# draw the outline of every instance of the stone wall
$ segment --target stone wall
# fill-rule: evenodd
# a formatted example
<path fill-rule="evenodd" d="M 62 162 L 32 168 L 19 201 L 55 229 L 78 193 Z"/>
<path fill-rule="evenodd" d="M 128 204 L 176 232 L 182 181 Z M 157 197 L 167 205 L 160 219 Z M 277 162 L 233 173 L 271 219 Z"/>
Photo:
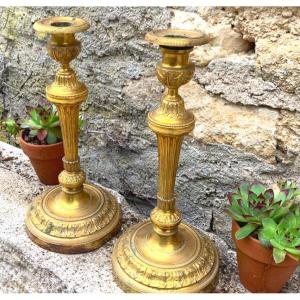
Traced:
<path fill-rule="evenodd" d="M 201 30 L 215 37 L 209 44 L 195 48 L 191 56 L 197 66 L 194 79 L 180 90 L 188 108 L 193 110 L 197 120 L 195 130 L 184 140 L 177 180 L 177 200 L 185 219 L 207 231 L 212 231 L 222 237 L 230 244 L 230 219 L 224 214 L 225 194 L 243 181 L 258 180 L 268 182 L 284 177 L 298 180 L 299 175 L 300 93 L 300 37 L 299 8 L 233 8 L 191 7 L 181 8 L 113 7 L 77 8 L 1 8 L 0 28 L 0 96 L 3 115 L 24 116 L 24 105 L 33 105 L 43 98 L 45 85 L 51 82 L 57 66 L 46 54 L 45 42 L 34 35 L 32 24 L 40 18 L 53 15 L 67 15 L 85 18 L 91 22 L 91 28 L 78 36 L 82 43 L 82 54 L 73 64 L 81 79 L 89 86 L 89 99 L 82 107 L 83 114 L 87 121 L 81 136 L 81 162 L 90 178 L 121 193 L 146 216 L 155 203 L 157 172 L 157 151 L 155 135 L 147 128 L 146 114 L 158 104 L 163 89 L 154 75 L 154 68 L 160 57 L 158 49 L 144 41 L 144 34 L 152 29 L 170 27 Z"/>

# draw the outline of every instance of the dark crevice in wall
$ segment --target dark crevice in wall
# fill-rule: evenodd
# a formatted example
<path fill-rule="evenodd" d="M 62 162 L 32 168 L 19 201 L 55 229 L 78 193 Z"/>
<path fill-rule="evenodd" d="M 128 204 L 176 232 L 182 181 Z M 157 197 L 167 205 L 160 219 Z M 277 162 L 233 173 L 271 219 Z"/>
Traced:
<path fill-rule="evenodd" d="M 248 53 L 250 54 L 255 53 L 255 46 L 256 48 L 255 42 L 252 42 L 248 41 L 248 47 L 249 45 Z"/>
<path fill-rule="evenodd" d="M 208 231 L 211 232 L 215 232 L 214 225 L 214 213 L 212 209 L 211 216 L 211 217 Z"/>
<path fill-rule="evenodd" d="M 151 210 L 155 207 L 156 203 L 156 199 L 154 198 L 150 198 L 140 197 L 131 192 L 131 191 L 128 190 L 123 193 L 122 194 L 131 207 L 134 207 L 141 215 L 145 217 L 149 217 Z"/>
<path fill-rule="evenodd" d="M 1 73 L 1 77 L 0 80 L 2 84 L 0 84 L 0 95 L 2 103 L 1 102 L 3 108 L 3 112 L 5 115 L 8 111 L 7 102 L 7 94 L 6 94 L 4 82 L 6 82 L 8 77 L 9 77 L 9 69 L 7 65 L 6 59 L 4 57 L 3 60 L 3 69 Z"/>

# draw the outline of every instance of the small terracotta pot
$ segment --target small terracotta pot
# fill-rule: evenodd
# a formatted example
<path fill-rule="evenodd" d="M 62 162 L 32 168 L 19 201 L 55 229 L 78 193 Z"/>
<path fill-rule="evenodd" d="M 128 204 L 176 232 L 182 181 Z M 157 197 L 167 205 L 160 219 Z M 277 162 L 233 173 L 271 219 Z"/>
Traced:
<path fill-rule="evenodd" d="M 29 158 L 35 171 L 41 182 L 47 185 L 58 185 L 58 177 L 59 173 L 63 170 L 63 164 L 62 160 L 64 153 L 63 142 L 58 143 L 49 145 L 36 145 L 26 142 L 23 138 L 23 133 L 21 133 L 20 140 L 20 145 L 23 151 Z"/>
<path fill-rule="evenodd" d="M 250 236 L 240 240 L 235 239 L 235 234 L 240 228 L 239 224 L 234 219 L 232 222 L 232 237 L 236 245 L 237 251 L 237 257 L 240 280 L 243 285 L 250 291 L 254 293 L 275 293 L 279 292 L 292 275 L 299 263 L 288 255 L 287 255 L 283 263 L 276 264 L 272 255 L 272 248 L 267 248 L 261 245 L 260 241 Z"/>

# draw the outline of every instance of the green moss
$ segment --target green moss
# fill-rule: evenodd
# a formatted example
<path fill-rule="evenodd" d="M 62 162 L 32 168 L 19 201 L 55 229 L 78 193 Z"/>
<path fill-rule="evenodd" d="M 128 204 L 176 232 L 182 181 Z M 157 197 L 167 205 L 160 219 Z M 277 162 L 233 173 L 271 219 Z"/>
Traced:
<path fill-rule="evenodd" d="M 9 139 L 8 141 L 7 137 L 5 133 L 0 131 L 0 141 L 2 142 L 9 143 Z"/>

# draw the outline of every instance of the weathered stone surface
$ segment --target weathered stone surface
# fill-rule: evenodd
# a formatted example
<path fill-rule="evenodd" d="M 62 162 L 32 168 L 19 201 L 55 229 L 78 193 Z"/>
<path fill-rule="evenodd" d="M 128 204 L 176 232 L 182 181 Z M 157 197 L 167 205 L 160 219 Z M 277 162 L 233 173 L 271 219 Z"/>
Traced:
<path fill-rule="evenodd" d="M 294 93 L 300 98 L 300 90 L 299 86 L 300 78 L 300 36 L 295 36 L 288 33 L 277 38 L 272 37 L 260 39 L 256 42 L 256 63 L 258 71 L 261 73 L 263 79 L 272 82 L 283 90 L 289 93 Z"/>
<path fill-rule="evenodd" d="M 198 7 L 197 12 L 200 16 L 210 24 L 216 25 L 217 24 L 223 24 L 227 25 L 231 24 L 234 19 L 238 13 L 238 12 L 240 8 L 234 7 Z"/>
<path fill-rule="evenodd" d="M 202 7 L 198 9 L 199 15 L 209 23 L 214 24 L 230 24 L 235 30 L 243 35 L 243 38 L 253 42 L 260 38 L 264 38 L 268 36 L 279 36 L 286 33 L 291 32 L 294 34 L 299 34 L 299 23 L 298 19 L 300 12 L 299 8 L 295 7 Z"/>
<path fill-rule="evenodd" d="M 22 250 L 5 241 L 0 241 L 0 251 L 1 255 L 0 260 L 0 291 L 6 293 L 13 293 L 20 292 L 18 293 L 39 292 L 53 292 L 60 293 L 68 291 L 66 285 L 62 283 L 62 280 L 51 271 L 44 268 L 39 268 L 38 265 L 34 266 L 24 257 Z M 4 204 L 7 204 L 4 198 Z M 3 199 L 1 196 L 1 202 Z M 12 215 L 8 216 L 12 218 Z"/>
<path fill-rule="evenodd" d="M 113 278 L 111 266 L 111 251 L 116 238 L 108 242 L 99 249 L 90 253 L 71 255 L 66 255 L 50 252 L 38 247 L 30 241 L 25 232 L 24 220 L 27 207 L 33 197 L 45 190 L 45 186 L 39 182 L 31 167 L 29 162 L 21 150 L 0 142 L 0 149 L 1 157 L 7 159 L 0 162 L 0 178 L 1 182 L 0 189 L 0 249 L 1 253 L 0 260 L 0 292 L 45 292 L 60 293 L 71 292 L 75 293 L 100 292 L 114 293 L 121 292 Z M 220 253 L 220 278 L 216 292 L 247 292 L 240 283 L 237 272 L 236 255 L 221 238 L 209 231 L 208 236 L 216 243 Z M 115 191 L 109 189 L 120 202 L 123 212 L 123 221 L 122 232 L 132 224 L 139 221 L 143 218 L 134 208 L 129 206 L 124 198 Z M 284 292 L 295 292 L 299 289 L 298 272 L 296 272 L 293 277 L 284 288 Z M 201 231 L 197 220 L 191 220 L 193 224 Z M 7 160 L 10 156 L 11 160 Z"/>
<path fill-rule="evenodd" d="M 255 154 L 271 163 L 279 162 L 287 165 L 289 169 L 285 173 L 288 177 L 293 176 L 294 172 L 299 165 L 297 158 L 299 154 L 299 149 L 297 146 L 299 142 L 299 107 L 300 99 L 298 95 L 292 95 L 283 91 L 272 83 L 264 80 L 257 75 L 253 56 L 236 56 L 215 60 L 210 63 L 208 67 L 199 71 L 196 76 L 197 79 L 205 88 L 211 94 L 209 103 L 215 102 L 213 95 L 219 96 L 225 100 L 225 110 L 211 106 L 210 111 L 210 119 L 208 111 L 199 115 L 199 123 L 201 124 L 200 118 L 207 121 L 208 124 L 214 123 L 216 125 L 209 128 L 209 133 L 219 133 L 218 141 L 228 143 L 236 147 Z M 232 139 L 232 133 L 236 128 L 235 124 L 240 122 L 243 115 L 248 124 L 240 123 L 240 126 L 236 133 L 241 134 L 242 143 L 237 143 L 236 139 Z M 241 109 L 234 114 L 230 120 L 226 120 L 226 112 L 230 111 L 232 107 Z M 244 115 L 242 111 L 252 112 L 252 116 L 256 119 L 251 119 L 251 115 Z M 249 129 L 253 134 L 243 136 Z M 233 106 L 232 103 L 241 104 L 244 106 Z M 202 93 L 204 99 L 208 100 L 208 96 Z M 247 147 L 247 139 L 249 142 L 249 147 Z M 226 124 L 230 124 L 229 129 Z M 224 118 L 224 124 L 221 126 Z M 254 127 L 258 126 L 259 130 Z M 192 93 L 193 89 L 189 91 Z"/>
<path fill-rule="evenodd" d="M 214 30 L 213 27 L 202 18 L 197 13 L 193 12 L 185 11 L 177 9 L 172 10 L 171 28 L 183 29 L 188 30 L 197 30 L 205 34 L 212 34 Z"/>
<path fill-rule="evenodd" d="M 292 164 L 295 160 L 299 154 L 300 150 L 300 117 L 299 113 L 292 112 L 282 111 L 279 119 L 277 125 L 276 140 L 277 138 L 277 146 L 280 151 L 278 154 L 283 162 L 287 164 Z"/>
<path fill-rule="evenodd" d="M 213 97 L 209 95 L 195 82 L 191 82 L 181 89 L 182 95 L 186 101 L 187 108 L 192 110 L 196 118 L 196 123 L 195 128 L 192 134 L 195 139 L 200 141 L 205 144 L 209 143 L 228 144 L 247 152 L 252 153 L 265 160 L 271 163 L 275 163 L 276 142 L 275 135 L 278 112 L 267 108 L 260 108 L 238 105 L 229 103 L 218 97 Z"/>
<path fill-rule="evenodd" d="M 144 34 L 153 28 L 166 28 L 170 18 L 170 13 L 167 9 L 142 7 L 138 8 L 118 7 L 120 8 L 107 7 L 81 8 L 64 7 L 60 8 L 2 8 L 0 12 L 2 17 L 0 21 L 1 35 L 5 37 L 5 54 L 4 69 L 10 73 L 2 88 L 7 98 L 5 108 L 12 114 L 24 115 L 23 103 L 34 105 L 44 96 L 45 85 L 53 80 L 53 77 L 58 66 L 48 55 L 45 46 L 45 41 L 37 38 L 32 27 L 34 22 L 43 17 L 55 15 L 74 15 L 90 20 L 91 27 L 87 33 L 77 34 L 82 43 L 82 51 L 78 59 L 74 61 L 75 68 L 78 72 L 80 79 L 87 83 L 89 90 L 89 98 L 85 108 L 88 112 L 102 114 L 110 118 L 116 117 L 115 112 L 109 109 L 114 106 L 118 106 L 117 115 L 123 110 L 128 111 L 122 98 L 122 87 L 132 80 L 137 80 L 141 76 L 147 76 L 154 73 L 151 68 L 159 58 L 159 51 L 144 41 Z"/>
<path fill-rule="evenodd" d="M 205 66 L 212 60 L 216 58 L 226 57 L 227 56 L 234 53 L 239 53 L 248 52 L 252 48 L 252 44 L 247 41 L 242 39 L 242 35 L 236 32 L 232 29 L 230 25 L 226 25 L 220 24 L 213 26 L 208 23 L 201 18 L 198 13 L 189 12 L 178 10 L 174 10 L 174 15 L 171 21 L 171 27 L 175 28 L 191 30 L 197 30 L 206 34 L 210 35 L 212 39 L 210 43 L 200 46 L 195 47 L 191 55 L 191 59 L 193 59 L 197 65 L 201 66 Z"/>
<path fill-rule="evenodd" d="M 286 92 L 299 94 L 299 90 L 298 85 L 300 77 L 299 61 L 300 25 L 299 19 L 300 13 L 300 9 L 295 7 L 287 7 L 283 8 L 277 7 L 264 7 L 248 8 L 242 7 L 232 8 L 228 7 L 224 8 L 205 8 L 199 9 L 198 14 L 210 24 L 217 26 L 221 24 L 226 24 L 239 34 L 246 40 L 255 43 L 255 49 L 257 66 L 257 70 L 260 72 L 263 79 L 270 81 Z"/>
<path fill-rule="evenodd" d="M 259 38 L 264 38 L 268 36 L 279 36 L 291 32 L 298 32 L 296 30 L 299 26 L 299 19 L 300 12 L 299 8 L 295 7 L 260 7 L 256 8 L 238 8 L 238 13 L 233 23 L 235 30 L 242 33 L 244 38 L 253 41 Z"/>
<path fill-rule="evenodd" d="M 283 91 L 273 83 L 262 79 L 256 71 L 255 59 L 254 55 L 249 55 L 239 56 L 235 55 L 230 57 L 217 59 L 212 61 L 207 68 L 199 70 L 196 75 L 197 80 L 204 86 L 206 90 L 221 97 L 229 102 L 236 103 L 240 103 L 244 105 L 267 106 L 271 108 L 282 109 L 293 111 L 300 111 L 300 99 L 298 95 L 294 95 Z"/>

